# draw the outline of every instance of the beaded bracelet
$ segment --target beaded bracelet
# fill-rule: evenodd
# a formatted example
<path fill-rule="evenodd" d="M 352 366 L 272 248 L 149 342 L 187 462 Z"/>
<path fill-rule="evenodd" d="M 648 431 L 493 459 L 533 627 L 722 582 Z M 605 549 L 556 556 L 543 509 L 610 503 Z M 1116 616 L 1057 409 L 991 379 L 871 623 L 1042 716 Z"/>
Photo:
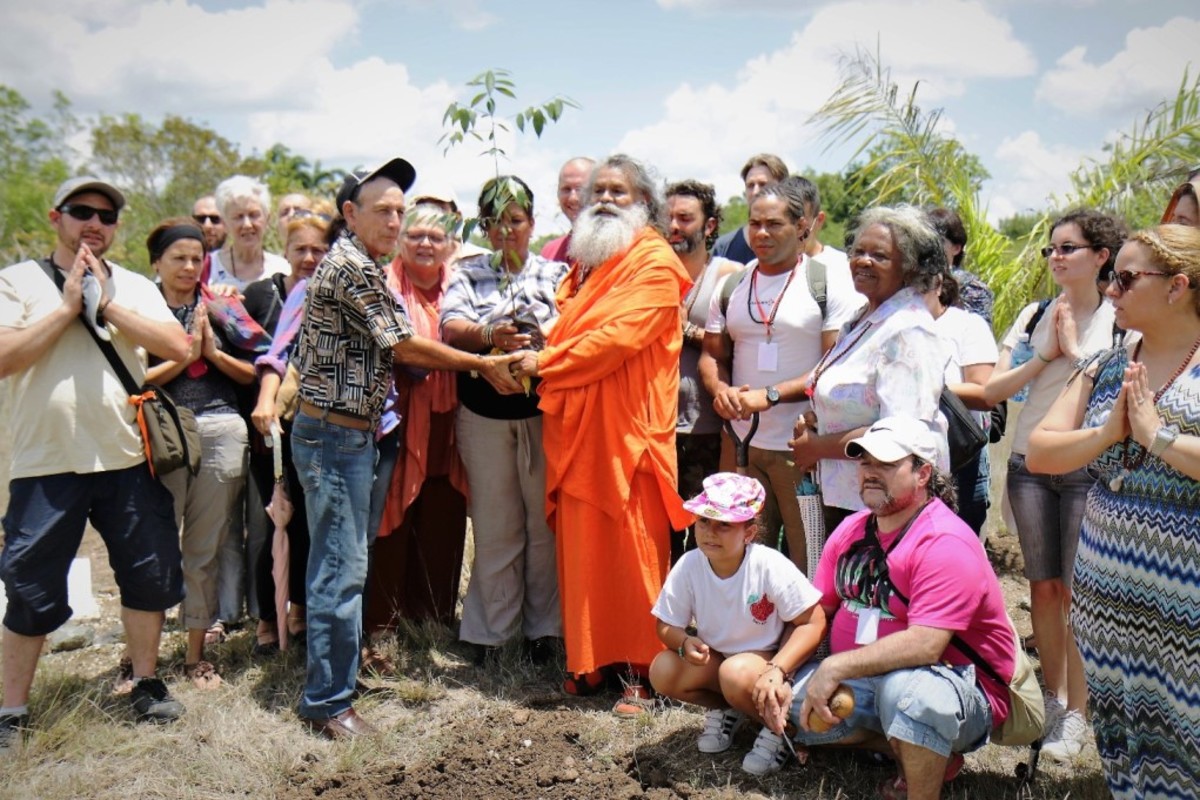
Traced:
<path fill-rule="evenodd" d="M 684 639 L 681 642 L 677 650 L 680 659 L 685 659 L 685 648 L 686 642 L 692 637 L 685 635 Z"/>

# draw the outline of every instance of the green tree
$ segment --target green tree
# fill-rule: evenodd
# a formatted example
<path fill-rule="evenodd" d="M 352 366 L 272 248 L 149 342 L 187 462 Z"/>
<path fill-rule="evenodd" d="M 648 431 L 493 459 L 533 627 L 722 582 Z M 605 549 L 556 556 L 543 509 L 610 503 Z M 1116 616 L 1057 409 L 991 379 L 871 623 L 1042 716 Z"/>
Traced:
<path fill-rule="evenodd" d="M 723 234 L 744 226 L 748 220 L 748 208 L 743 195 L 739 194 L 730 197 L 722 209 L 722 220 L 718 233 Z"/>
<path fill-rule="evenodd" d="M 1055 210 L 1044 209 L 1021 221 L 1020 228 L 1001 232 L 988 223 L 979 195 L 980 182 L 987 174 L 980 171 L 978 160 L 956 141 L 939 132 L 941 109 L 924 110 L 915 102 L 919 83 L 904 95 L 877 56 L 860 51 L 842 64 L 842 83 L 813 117 L 833 143 L 858 143 L 852 162 L 865 154 L 865 165 L 853 170 L 858 179 L 848 187 L 862 206 L 905 200 L 916 204 L 943 205 L 956 209 L 964 221 L 969 240 L 967 251 L 968 265 L 992 286 L 997 295 L 994 314 L 996 329 L 1004 331 L 1027 302 L 1052 291 L 1048 271 L 1037 250 L 1044 242 Z M 1064 198 L 1051 200 L 1057 208 L 1085 206 L 1128 216 L 1135 225 L 1155 222 L 1172 183 L 1177 182 L 1179 165 L 1195 164 L 1200 156 L 1200 82 L 1185 73 L 1175 98 L 1162 102 L 1107 148 L 1107 159 L 1087 162 L 1072 175 L 1073 190 Z M 1010 234 L 1019 232 L 1025 234 L 1016 240 Z"/>
<path fill-rule="evenodd" d="M 236 145 L 208 128 L 177 116 L 168 115 L 158 126 L 133 113 L 119 116 L 102 115 L 92 130 L 93 168 L 121 188 L 128 200 L 120 234 L 111 252 L 113 258 L 128 266 L 146 272 L 150 271 L 144 245 L 145 235 L 163 218 L 189 214 L 195 198 L 212 192 L 221 180 L 238 173 L 260 176 L 264 170 L 262 162 L 243 158 Z"/>
<path fill-rule="evenodd" d="M 49 121 L 32 116 L 30 104 L 18 91 L 0 84 L 0 266 L 29 258 L 44 256 L 53 248 L 54 238 L 46 217 L 55 189 L 70 173 L 66 155 L 65 138 L 75 128 L 67 100 L 60 94 L 55 94 L 55 110 Z"/>

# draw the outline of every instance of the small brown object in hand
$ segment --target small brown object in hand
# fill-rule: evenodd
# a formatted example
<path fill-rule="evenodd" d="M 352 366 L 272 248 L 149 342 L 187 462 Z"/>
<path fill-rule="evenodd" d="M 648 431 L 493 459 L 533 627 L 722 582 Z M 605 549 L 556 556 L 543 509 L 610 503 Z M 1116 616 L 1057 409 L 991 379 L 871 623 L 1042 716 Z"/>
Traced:
<path fill-rule="evenodd" d="M 829 700 L 829 707 L 835 716 L 842 720 L 846 719 L 854 710 L 855 704 L 853 691 L 846 684 L 840 684 Z M 831 729 L 833 725 L 825 721 L 814 708 L 810 712 L 808 723 L 809 729 L 816 733 L 822 733 Z"/>

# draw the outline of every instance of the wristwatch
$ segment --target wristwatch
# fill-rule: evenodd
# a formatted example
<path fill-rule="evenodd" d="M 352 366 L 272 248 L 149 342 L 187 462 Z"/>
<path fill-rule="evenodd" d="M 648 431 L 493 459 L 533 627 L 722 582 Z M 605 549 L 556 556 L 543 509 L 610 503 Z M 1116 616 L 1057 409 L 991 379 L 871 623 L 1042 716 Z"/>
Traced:
<path fill-rule="evenodd" d="M 1173 428 L 1165 425 L 1160 425 L 1156 432 L 1153 440 L 1149 449 L 1149 454 L 1154 457 L 1159 457 L 1174 443 L 1180 433 Z"/>
<path fill-rule="evenodd" d="M 780 394 L 777 388 L 772 385 L 765 386 L 765 393 L 767 401 L 770 407 L 775 407 L 780 402 L 781 398 Z"/>

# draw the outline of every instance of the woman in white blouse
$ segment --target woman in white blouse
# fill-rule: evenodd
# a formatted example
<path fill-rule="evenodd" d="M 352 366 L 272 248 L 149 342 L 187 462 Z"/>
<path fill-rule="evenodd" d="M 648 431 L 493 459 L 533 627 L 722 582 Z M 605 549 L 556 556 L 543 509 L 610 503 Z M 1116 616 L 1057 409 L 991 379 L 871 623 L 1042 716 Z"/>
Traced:
<path fill-rule="evenodd" d="M 812 399 L 813 415 L 798 420 L 792 445 L 797 468 L 806 469 L 817 463 L 828 531 L 852 512 L 864 507 L 860 498 L 856 466 L 844 453 L 845 443 L 863 434 L 874 421 L 896 415 L 922 419 L 941 435 L 943 449 L 937 466 L 949 469 L 945 440 L 945 422 L 938 407 L 949 357 L 923 299 L 947 265 L 940 237 L 920 209 L 910 206 L 872 208 L 863 212 L 855 221 L 850 232 L 854 242 L 848 254 L 855 289 L 869 301 L 857 319 L 844 326 L 834 347 L 823 357 L 811 374 L 809 390 Z"/>

